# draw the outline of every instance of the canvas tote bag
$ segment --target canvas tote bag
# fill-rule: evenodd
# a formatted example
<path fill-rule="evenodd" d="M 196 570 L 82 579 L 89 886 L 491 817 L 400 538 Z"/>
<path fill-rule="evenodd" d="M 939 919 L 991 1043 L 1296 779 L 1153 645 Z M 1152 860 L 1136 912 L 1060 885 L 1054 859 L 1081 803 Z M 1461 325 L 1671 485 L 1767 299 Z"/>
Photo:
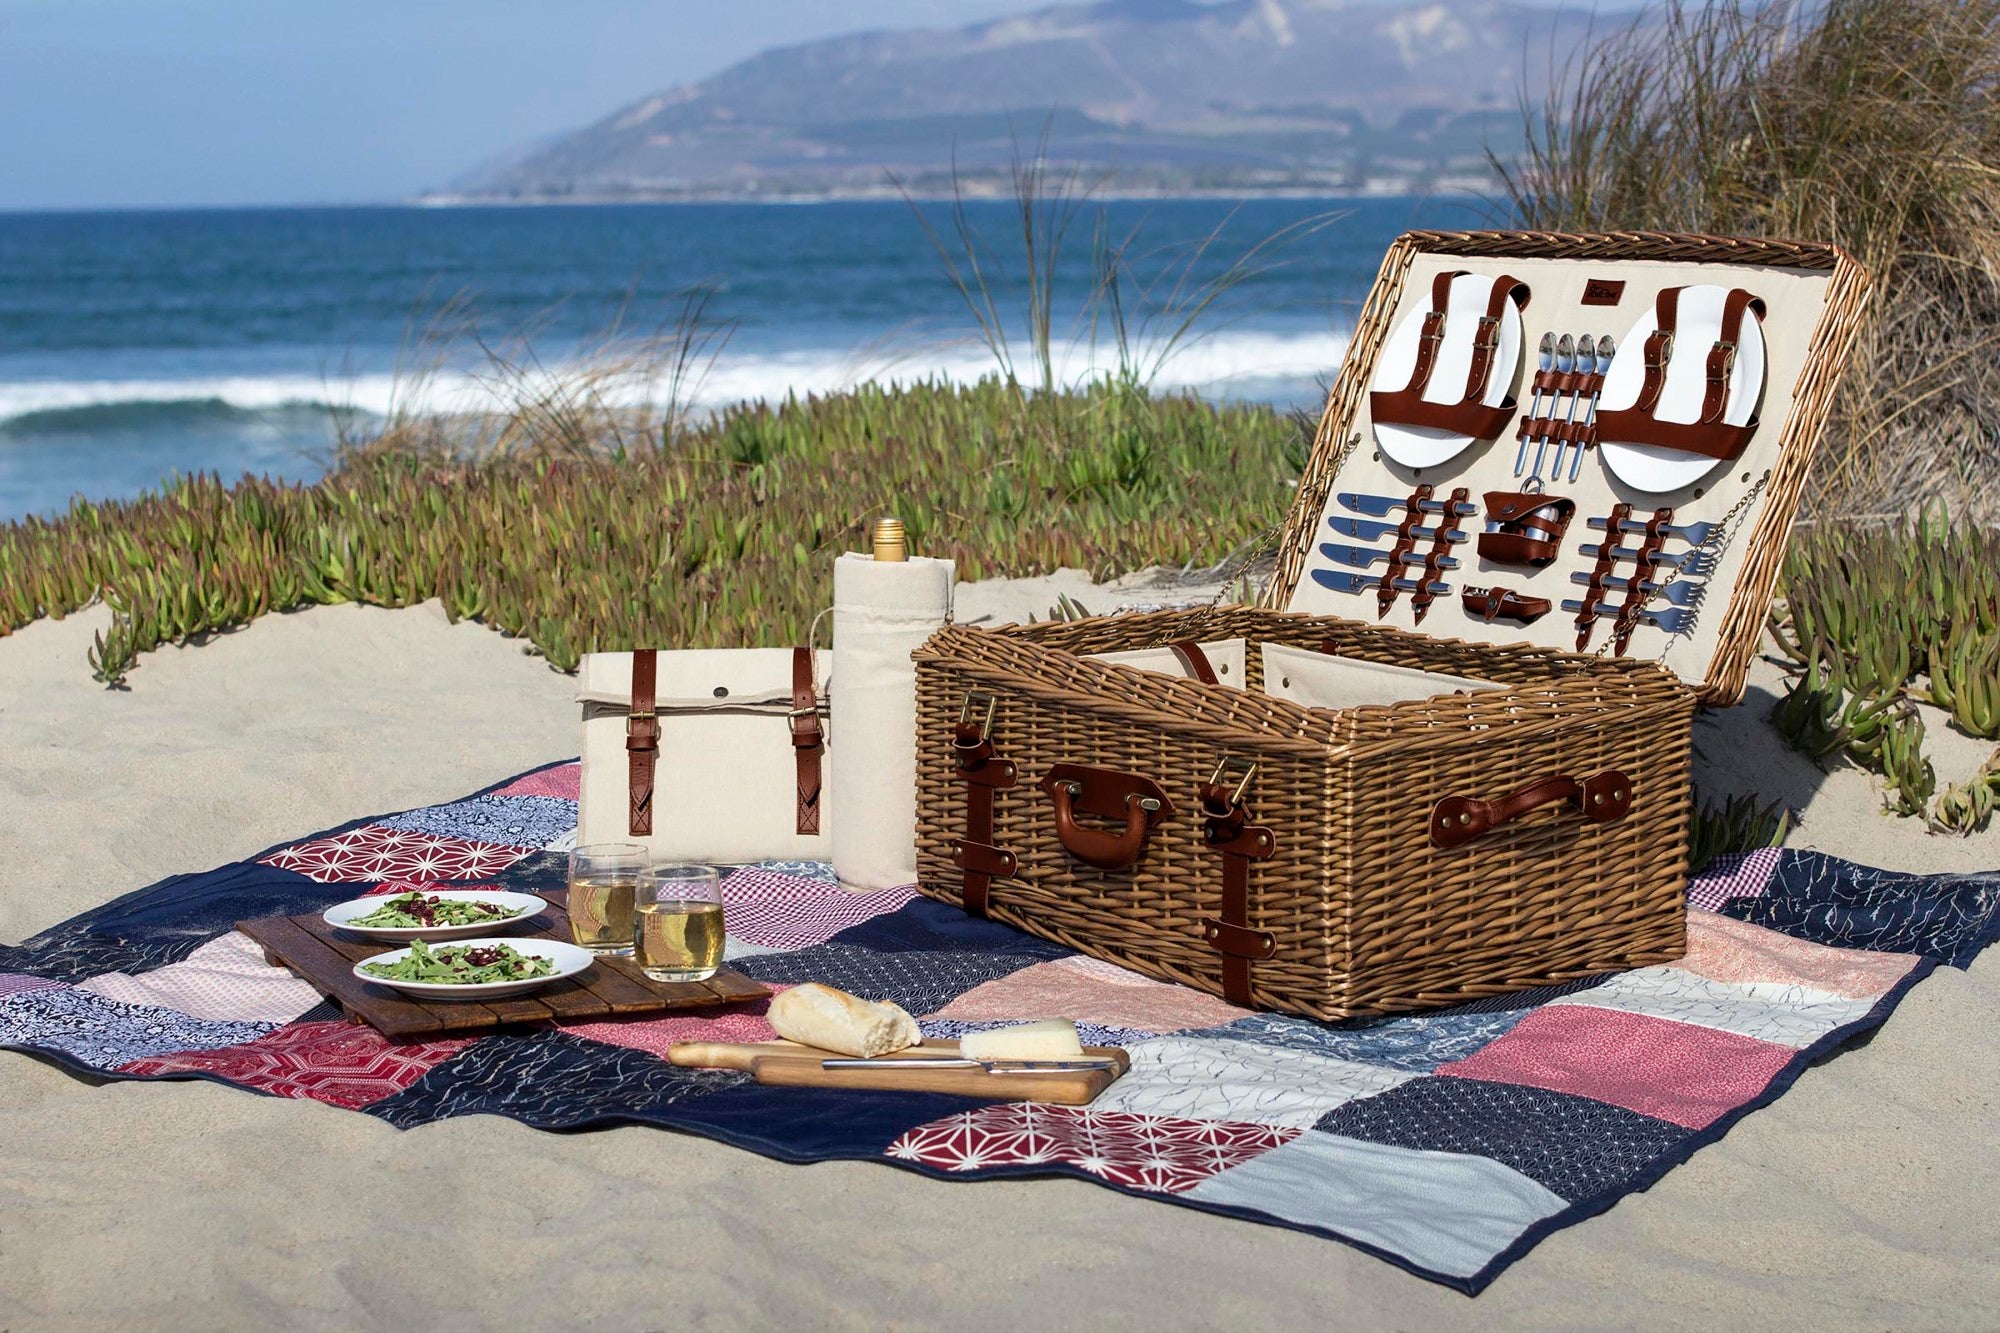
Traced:
<path fill-rule="evenodd" d="M 644 845 L 658 859 L 736 865 L 766 859 L 829 860 L 826 788 L 830 736 L 826 720 L 828 653 L 797 649 L 689 650 L 587 654 L 580 665 L 578 699 L 584 709 L 578 842 L 629 842 Z"/>

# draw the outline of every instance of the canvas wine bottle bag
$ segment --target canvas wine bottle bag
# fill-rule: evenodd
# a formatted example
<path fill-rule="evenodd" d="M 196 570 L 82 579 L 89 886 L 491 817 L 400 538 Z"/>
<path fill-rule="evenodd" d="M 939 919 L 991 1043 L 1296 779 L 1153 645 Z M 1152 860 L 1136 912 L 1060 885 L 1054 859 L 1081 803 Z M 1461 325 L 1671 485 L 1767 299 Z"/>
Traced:
<path fill-rule="evenodd" d="M 825 715 L 830 654 L 799 649 L 659 651 L 653 654 L 652 709 L 634 708 L 634 653 L 586 654 L 580 667 L 578 699 L 583 709 L 582 770 L 578 841 L 629 842 L 645 845 L 657 859 L 731 865 L 769 859 L 830 860 L 827 789 L 831 775 L 831 736 Z"/>

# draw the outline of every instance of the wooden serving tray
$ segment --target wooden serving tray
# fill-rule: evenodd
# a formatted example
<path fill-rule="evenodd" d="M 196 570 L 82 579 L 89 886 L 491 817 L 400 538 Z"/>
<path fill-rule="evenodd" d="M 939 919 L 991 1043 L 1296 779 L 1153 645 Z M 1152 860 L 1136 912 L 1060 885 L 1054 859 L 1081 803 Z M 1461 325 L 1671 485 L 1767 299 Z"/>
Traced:
<path fill-rule="evenodd" d="M 402 946 L 345 934 L 326 923 L 318 912 L 291 916 L 275 916 L 236 923 L 236 928 L 262 946 L 268 962 L 288 968 L 341 1007 L 350 1022 L 369 1024 L 391 1041 L 411 1041 L 492 1029 L 517 1023 L 623 1017 L 736 1003 L 768 997 L 768 988 L 727 967 L 705 982 L 666 983 L 647 978 L 630 957 L 599 956 L 592 967 L 574 977 L 558 980 L 527 994 L 481 1001 L 418 999 L 356 977 L 351 970 L 358 962 Z M 523 928 L 502 932 L 525 938 L 570 940 L 567 916 L 559 892 L 539 894 L 550 906 Z"/>
<path fill-rule="evenodd" d="M 977 1068 L 942 1068 L 935 1070 L 848 1068 L 825 1070 L 820 1061 L 837 1056 L 835 1052 L 784 1041 L 756 1043 L 673 1043 L 667 1057 L 676 1066 L 736 1069 L 752 1073 L 759 1083 L 776 1086 L 935 1092 L 996 1101 L 1032 1102 L 1085 1106 L 1130 1068 L 1125 1050 L 1113 1047 L 1084 1047 L 1085 1058 L 1114 1060 L 1113 1068 L 1026 1074 L 991 1073 Z M 909 1049 L 878 1058 L 877 1064 L 907 1065 L 921 1058 L 954 1058 L 961 1055 L 956 1041 L 927 1040 Z"/>

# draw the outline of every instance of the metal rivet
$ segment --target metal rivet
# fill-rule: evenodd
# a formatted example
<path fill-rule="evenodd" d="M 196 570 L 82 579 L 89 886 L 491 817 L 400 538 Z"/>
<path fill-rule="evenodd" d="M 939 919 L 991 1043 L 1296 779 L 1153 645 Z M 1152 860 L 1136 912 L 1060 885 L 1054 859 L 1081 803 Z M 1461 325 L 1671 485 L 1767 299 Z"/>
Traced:
<path fill-rule="evenodd" d="M 1462 825 L 1469 825 L 1472 821 L 1469 813 L 1461 813 L 1459 817 L 1459 823 Z"/>
<path fill-rule="evenodd" d="M 1218 673 L 1224 675 L 1228 674 L 1230 670 L 1229 664 L 1225 663 L 1218 668 Z"/>
<path fill-rule="evenodd" d="M 1069 782 L 1064 784 L 1064 789 L 1067 795 L 1073 799 L 1081 796 L 1083 789 L 1081 783 L 1077 782 Z"/>
<path fill-rule="evenodd" d="M 1138 803 L 1141 810 L 1151 813 L 1159 811 L 1162 804 L 1156 799 L 1148 797 L 1140 799 Z"/>
<path fill-rule="evenodd" d="M 1604 802 L 1604 797 L 1602 793 L 1594 793 L 1592 797 L 1592 804 L 1601 806 Z"/>
<path fill-rule="evenodd" d="M 1289 677 L 1283 677 L 1281 680 L 1281 688 L 1289 688 L 1292 682 Z"/>
<path fill-rule="evenodd" d="M 712 694 L 714 698 L 724 698 L 728 696 L 729 692 L 726 686 L 718 686 L 713 689 Z"/>
<path fill-rule="evenodd" d="M 1626 794 L 1622 791 L 1614 791 L 1611 799 L 1615 802 L 1622 802 L 1625 798 Z"/>

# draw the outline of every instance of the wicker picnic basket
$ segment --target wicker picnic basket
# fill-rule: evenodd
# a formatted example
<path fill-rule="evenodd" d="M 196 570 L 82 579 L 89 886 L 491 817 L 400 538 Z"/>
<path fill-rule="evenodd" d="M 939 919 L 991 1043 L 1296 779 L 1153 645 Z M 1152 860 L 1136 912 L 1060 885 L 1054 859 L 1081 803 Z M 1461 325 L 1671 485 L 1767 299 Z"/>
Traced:
<path fill-rule="evenodd" d="M 1122 966 L 1251 1006 L 1330 1019 L 1431 1008 L 1675 958 L 1683 952 L 1691 729 L 1696 707 L 1739 699 L 1808 467 L 1866 299 L 1867 275 L 1837 247 L 1708 237 L 1412 232 L 1389 250 L 1328 403 L 1262 606 L 1205 607 L 993 628 L 947 625 L 917 653 L 920 891 Z M 1371 383 L 1392 328 L 1469 272 L 1567 310 L 1628 322 L 1670 284 L 1742 284 L 1758 296 L 1765 370 L 1747 447 L 1724 468 L 1670 494 L 1639 495 L 1604 466 L 1564 492 L 1615 535 L 1630 505 L 1714 524 L 1702 613 L 1676 633 L 1620 618 L 1618 650 L 1572 651 L 1567 640 L 1593 633 L 1582 612 L 1512 626 L 1452 603 L 1383 592 L 1378 601 L 1346 598 L 1309 574 L 1339 485 L 1410 497 L 1406 531 L 1423 523 L 1415 497 L 1506 475 L 1516 438 L 1480 439 L 1467 461 L 1412 468 L 1372 448 Z M 1504 569 L 1531 596 L 1578 582 L 1558 558 L 1545 569 Z M 1414 582 L 1423 589 L 1442 566 L 1427 562 Z M 1597 607 L 1601 566 L 1583 606 Z"/>

